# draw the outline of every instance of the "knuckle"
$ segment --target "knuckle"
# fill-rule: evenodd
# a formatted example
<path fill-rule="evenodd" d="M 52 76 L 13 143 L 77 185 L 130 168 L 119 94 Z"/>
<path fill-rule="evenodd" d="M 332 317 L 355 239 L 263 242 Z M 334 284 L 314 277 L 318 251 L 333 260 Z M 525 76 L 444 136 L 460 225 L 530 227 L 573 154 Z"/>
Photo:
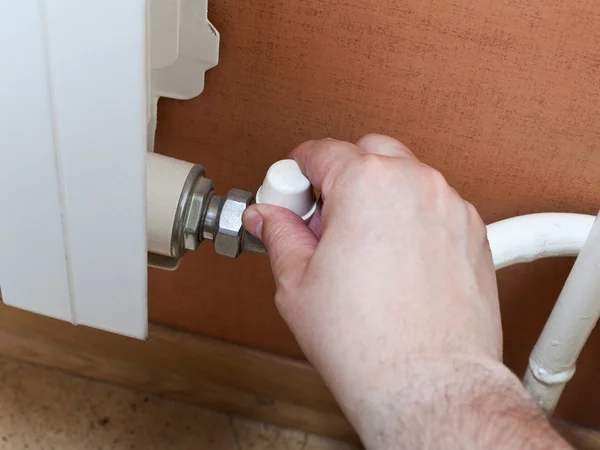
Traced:
<path fill-rule="evenodd" d="M 387 184 L 393 178 L 394 170 L 394 165 L 381 156 L 374 154 L 362 154 L 359 162 L 356 167 L 359 173 L 355 175 L 367 181 L 368 183 L 376 185 Z"/>
<path fill-rule="evenodd" d="M 425 194 L 431 198 L 450 199 L 457 195 L 455 190 L 450 186 L 442 173 L 428 166 L 423 166 L 419 172 L 419 180 L 424 189 Z"/>
<path fill-rule="evenodd" d="M 424 166 L 422 170 L 422 178 L 424 182 L 431 186 L 440 190 L 449 190 L 450 188 L 444 175 L 439 171 L 428 166 Z"/>
<path fill-rule="evenodd" d="M 367 173 L 379 174 L 385 171 L 385 169 L 390 166 L 384 159 L 384 158 L 379 155 L 375 154 L 364 154 L 361 158 L 363 167 Z"/>
<path fill-rule="evenodd" d="M 478 211 L 474 205 L 467 201 L 464 201 L 466 210 L 467 210 L 467 215 L 470 221 L 474 225 L 475 229 L 487 234 L 486 226 Z"/>
<path fill-rule="evenodd" d="M 312 148 L 313 152 L 318 153 L 335 153 L 347 151 L 351 151 L 355 149 L 354 145 L 348 142 L 333 139 L 329 138 L 325 138 L 314 142 Z"/>
<path fill-rule="evenodd" d="M 474 205 L 469 202 L 465 200 L 464 201 L 465 207 L 469 216 L 475 219 L 477 219 L 481 220 L 481 219 L 477 210 Z"/>
<path fill-rule="evenodd" d="M 357 146 L 363 149 L 367 153 L 372 153 L 390 157 L 414 157 L 414 155 L 404 144 L 393 137 L 381 134 L 368 134 L 362 138 L 357 142 Z"/>
<path fill-rule="evenodd" d="M 388 136 L 376 133 L 369 133 L 358 140 L 357 144 L 360 145 L 366 145 L 377 144 L 385 140 L 389 139 Z"/>
<path fill-rule="evenodd" d="M 320 140 L 314 147 L 315 156 L 319 152 L 318 158 L 320 169 L 320 171 L 324 174 L 322 183 L 324 192 L 331 192 L 334 188 L 339 180 L 339 177 L 343 177 L 345 170 L 340 170 L 341 161 L 340 157 L 340 153 L 351 152 L 355 150 L 354 145 L 347 142 L 332 140 Z"/>

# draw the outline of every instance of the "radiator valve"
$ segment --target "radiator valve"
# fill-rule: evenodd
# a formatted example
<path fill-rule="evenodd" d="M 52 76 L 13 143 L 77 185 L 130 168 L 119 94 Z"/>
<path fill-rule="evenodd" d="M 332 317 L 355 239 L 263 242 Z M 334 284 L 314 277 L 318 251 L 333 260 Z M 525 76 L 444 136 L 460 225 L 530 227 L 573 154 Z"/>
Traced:
<path fill-rule="evenodd" d="M 251 235 L 243 228 L 242 217 L 244 210 L 255 201 L 253 194 L 242 189 L 232 189 L 224 196 L 217 195 L 211 180 L 205 177 L 205 170 L 201 166 L 150 152 L 147 157 L 147 216 L 148 258 L 149 265 L 174 271 L 186 250 L 196 250 L 203 240 L 213 240 L 216 253 L 233 258 L 244 252 L 266 253 L 261 241 Z M 294 160 L 281 160 L 271 166 L 257 195 L 256 203 L 268 203 L 289 209 L 308 222 L 316 209 L 316 201 L 309 181 L 303 174 Z"/>
<path fill-rule="evenodd" d="M 232 189 L 224 196 L 217 195 L 211 180 L 205 177 L 205 172 L 202 166 L 153 153 L 147 153 L 147 213 L 148 265 L 173 271 L 187 250 L 196 250 L 203 240 L 213 240 L 217 254 L 235 258 L 243 251 L 264 253 L 265 249 L 261 242 L 245 231 L 242 225 L 242 213 L 255 200 L 252 193 L 239 189 Z"/>

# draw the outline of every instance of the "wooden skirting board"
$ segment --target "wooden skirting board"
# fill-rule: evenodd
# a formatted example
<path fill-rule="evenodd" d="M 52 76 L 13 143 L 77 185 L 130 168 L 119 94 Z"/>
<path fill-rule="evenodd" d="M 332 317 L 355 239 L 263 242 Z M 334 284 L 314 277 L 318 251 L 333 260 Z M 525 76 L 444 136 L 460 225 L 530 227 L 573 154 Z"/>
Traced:
<path fill-rule="evenodd" d="M 118 384 L 221 411 L 237 414 L 278 425 L 301 429 L 351 442 L 358 442 L 356 435 L 316 371 L 308 364 L 204 337 L 170 329 L 160 325 L 150 325 L 149 340 L 141 341 L 81 326 L 77 326 L 9 307 L 0 303 L 0 355 L 50 367 L 94 379 Z M 579 448 L 600 449 L 600 434 L 594 431 L 560 424 L 559 428 L 567 438 Z"/>
<path fill-rule="evenodd" d="M 155 325 L 150 325 L 148 341 L 142 341 L 82 326 L 77 326 L 10 307 L 0 303 L 0 354 L 95 379 L 119 384 L 207 407 L 216 410 L 234 413 L 266 422 L 306 430 L 344 440 L 358 440 L 320 377 L 308 364 L 231 344 Z"/>

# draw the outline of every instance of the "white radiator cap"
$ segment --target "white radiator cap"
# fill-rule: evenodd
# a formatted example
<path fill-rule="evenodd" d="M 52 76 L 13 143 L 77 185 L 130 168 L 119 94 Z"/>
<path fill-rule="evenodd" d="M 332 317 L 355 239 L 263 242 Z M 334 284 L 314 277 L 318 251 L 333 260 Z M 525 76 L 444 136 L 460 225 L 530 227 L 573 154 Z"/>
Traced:
<path fill-rule="evenodd" d="M 316 209 L 316 200 L 309 180 L 301 171 L 296 161 L 289 159 L 284 159 L 273 164 L 269 169 L 262 185 L 259 189 L 256 196 L 256 203 L 270 204 L 286 208 L 301 216 L 303 220 L 308 221 L 312 216 Z"/>

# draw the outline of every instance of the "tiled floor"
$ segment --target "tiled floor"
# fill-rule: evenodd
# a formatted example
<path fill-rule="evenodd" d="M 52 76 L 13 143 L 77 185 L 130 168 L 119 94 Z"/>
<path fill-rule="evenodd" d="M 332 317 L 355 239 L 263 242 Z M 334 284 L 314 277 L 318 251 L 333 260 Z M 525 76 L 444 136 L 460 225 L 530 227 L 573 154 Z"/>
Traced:
<path fill-rule="evenodd" d="M 54 371 L 0 358 L 0 450 L 192 450 L 352 450 L 351 446 L 295 430 L 285 429 L 215 412 L 106 384 L 83 379 Z"/>

